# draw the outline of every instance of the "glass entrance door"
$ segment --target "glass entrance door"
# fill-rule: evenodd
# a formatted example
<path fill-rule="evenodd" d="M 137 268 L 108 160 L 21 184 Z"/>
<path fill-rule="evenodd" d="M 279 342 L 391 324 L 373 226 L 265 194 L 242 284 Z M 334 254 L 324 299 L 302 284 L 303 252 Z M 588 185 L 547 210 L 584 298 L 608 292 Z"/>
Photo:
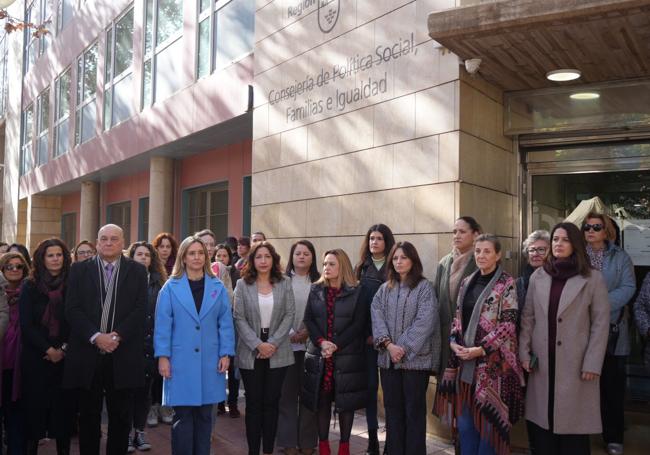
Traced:
<path fill-rule="evenodd" d="M 637 280 L 637 290 L 650 269 L 650 161 L 647 153 L 650 149 L 648 144 L 604 144 L 558 149 L 540 148 L 526 151 L 526 163 L 528 195 L 524 228 L 528 232 L 538 229 L 548 230 L 571 214 L 581 201 L 599 197 L 621 230 L 620 244 L 633 258 Z M 632 321 L 630 325 L 633 350 L 628 362 L 628 407 L 635 409 L 637 404 L 650 402 L 650 375 L 643 365 L 643 349 L 650 349 L 650 342 L 646 348 Z M 629 309 L 630 319 L 632 307 L 630 303 Z"/>

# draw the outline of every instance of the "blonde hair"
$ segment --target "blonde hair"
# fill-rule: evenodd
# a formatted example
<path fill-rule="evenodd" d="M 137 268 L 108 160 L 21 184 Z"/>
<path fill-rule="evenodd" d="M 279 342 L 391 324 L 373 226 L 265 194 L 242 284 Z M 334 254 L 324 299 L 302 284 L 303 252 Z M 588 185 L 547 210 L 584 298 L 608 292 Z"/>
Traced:
<path fill-rule="evenodd" d="M 210 258 L 208 256 L 207 247 L 200 237 L 194 235 L 186 238 L 180 244 L 173 269 L 170 278 L 180 279 L 186 273 L 186 269 L 184 261 L 187 251 L 192 244 L 199 243 L 203 249 L 205 257 L 205 261 L 203 269 L 205 275 L 212 277 L 216 276 L 211 268 Z"/>
<path fill-rule="evenodd" d="M 350 259 L 343 249 L 335 249 L 326 251 L 323 255 L 323 261 L 326 256 L 331 254 L 337 258 L 339 266 L 338 284 L 344 284 L 350 287 L 355 287 L 358 283 L 358 282 L 354 274 Z M 323 284 L 328 287 L 332 287 L 332 282 L 321 274 L 321 277 L 317 280 L 315 284 Z"/>

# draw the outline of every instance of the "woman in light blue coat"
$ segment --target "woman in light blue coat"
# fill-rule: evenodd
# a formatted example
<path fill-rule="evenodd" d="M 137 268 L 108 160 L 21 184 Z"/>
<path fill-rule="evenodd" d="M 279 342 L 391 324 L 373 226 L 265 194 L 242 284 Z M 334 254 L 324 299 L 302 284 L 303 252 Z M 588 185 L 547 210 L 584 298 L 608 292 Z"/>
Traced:
<path fill-rule="evenodd" d="M 600 380 L 601 398 L 601 414 L 603 430 L 603 437 L 608 455 L 619 455 L 623 453 L 624 419 L 624 408 L 626 380 L 625 363 L 630 351 L 630 344 L 627 318 L 625 309 L 635 293 L 636 285 L 633 262 L 628 254 L 614 243 L 616 239 L 616 232 L 613 221 L 606 215 L 590 212 L 584 220 L 582 226 L 587 246 L 587 251 L 592 267 L 601 271 L 606 282 L 610 307 L 610 331 L 607 352 L 605 357 Z"/>
<path fill-rule="evenodd" d="M 154 339 L 155 355 L 159 360 L 158 367 L 163 380 L 163 406 L 173 406 L 175 413 L 172 428 L 172 454 L 209 455 L 212 420 L 212 405 L 225 400 L 225 374 L 229 365 L 229 356 L 234 355 L 234 329 L 227 293 L 222 283 L 214 275 L 211 269 L 206 246 L 200 238 L 192 236 L 185 239 L 181 244 L 171 277 L 160 291 L 157 306 Z"/>

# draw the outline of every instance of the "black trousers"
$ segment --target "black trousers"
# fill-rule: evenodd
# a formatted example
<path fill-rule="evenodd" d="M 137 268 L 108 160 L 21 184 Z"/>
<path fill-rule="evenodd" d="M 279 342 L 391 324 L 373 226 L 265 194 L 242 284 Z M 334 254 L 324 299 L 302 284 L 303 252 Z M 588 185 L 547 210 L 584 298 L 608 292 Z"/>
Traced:
<path fill-rule="evenodd" d="M 139 431 L 144 431 L 148 414 L 151 406 L 151 391 L 153 379 L 150 375 L 145 378 L 145 386 L 134 390 L 133 395 L 133 428 Z"/>
<path fill-rule="evenodd" d="M 113 359 L 111 354 L 105 354 L 99 359 L 90 389 L 81 389 L 79 393 L 79 441 L 80 455 L 99 455 L 100 451 L 101 427 L 101 416 L 104 396 L 106 400 L 109 421 L 106 451 L 106 455 L 124 455 L 127 450 L 127 446 L 132 420 L 133 398 L 133 389 L 115 389 L 113 378 Z"/>
<path fill-rule="evenodd" d="M 422 371 L 380 368 L 380 372 L 386 418 L 386 439 L 388 446 L 387 450 L 390 455 L 426 455 L 426 418 L 427 414 L 426 399 L 426 392 L 429 381 L 429 372 Z"/>
<path fill-rule="evenodd" d="M 626 356 L 614 356 L 606 353 L 602 370 L 600 381 L 601 412 L 601 416 L 603 431 L 603 437 L 605 444 L 614 443 L 623 444 L 624 434 L 624 410 L 626 379 L 625 364 L 626 360 Z"/>
<path fill-rule="evenodd" d="M 583 434 L 554 434 L 552 431 L 544 429 L 530 421 L 526 421 L 529 438 L 531 442 L 531 447 L 534 447 L 534 451 L 531 451 L 532 455 L 590 455 L 590 442 L 589 435 Z"/>
<path fill-rule="evenodd" d="M 277 368 L 270 368 L 269 359 L 255 359 L 254 369 L 240 369 L 240 373 L 244 383 L 246 403 L 245 420 L 247 440 L 250 454 L 258 455 L 261 445 L 265 454 L 273 453 L 278 421 L 279 403 L 283 383 L 287 367 Z"/>

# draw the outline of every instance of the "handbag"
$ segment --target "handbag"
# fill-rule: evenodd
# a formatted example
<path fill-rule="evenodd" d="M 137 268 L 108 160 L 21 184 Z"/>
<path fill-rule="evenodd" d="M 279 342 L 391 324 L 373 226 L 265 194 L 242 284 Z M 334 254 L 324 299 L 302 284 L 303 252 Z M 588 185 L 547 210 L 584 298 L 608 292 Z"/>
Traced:
<path fill-rule="evenodd" d="M 607 354 L 611 355 L 615 355 L 616 347 L 619 339 L 620 333 L 620 325 L 624 316 L 626 311 L 626 307 L 622 308 L 615 324 L 610 324 L 607 348 Z"/>

